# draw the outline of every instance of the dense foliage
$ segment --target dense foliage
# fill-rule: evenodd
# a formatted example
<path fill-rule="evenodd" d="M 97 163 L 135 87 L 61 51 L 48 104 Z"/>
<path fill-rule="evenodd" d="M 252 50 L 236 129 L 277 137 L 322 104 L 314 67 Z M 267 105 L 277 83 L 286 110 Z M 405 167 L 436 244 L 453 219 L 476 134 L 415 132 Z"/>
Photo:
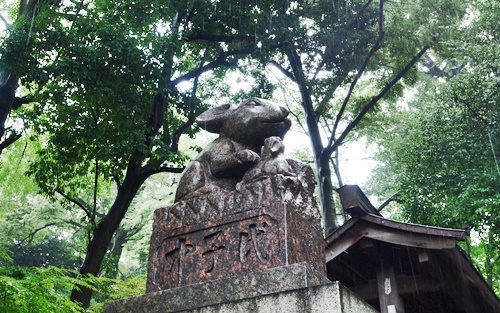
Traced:
<path fill-rule="evenodd" d="M 286 96 L 282 100 L 310 136 L 327 233 L 339 226 L 333 199 L 333 189 L 343 184 L 337 149 L 348 141 L 368 135 L 384 147 L 379 157 L 387 166 L 377 184 L 384 191 L 404 190 L 398 197 L 405 220 L 448 227 L 473 227 L 479 234 L 484 253 L 478 253 L 493 282 L 499 270 L 491 263 L 497 238 L 498 176 L 497 160 L 493 156 L 498 146 L 498 50 L 498 6 L 487 0 L 467 4 L 457 0 L 375 1 L 196 0 L 192 1 L 68 1 L 32 0 L 1 8 L 6 26 L 0 45 L 0 70 L 4 81 L 0 89 L 0 228 L 0 241 L 8 246 L 17 265 L 79 268 L 80 273 L 110 278 L 127 277 L 143 282 L 152 209 L 169 203 L 176 176 L 187 162 L 189 150 L 180 135 L 193 136 L 198 130 L 193 124 L 195 117 L 209 106 L 254 96 L 273 97 L 280 85 Z M 62 302 L 64 288 L 71 289 L 75 283 L 81 286 L 73 291 L 71 298 L 88 308 L 93 290 L 87 281 L 64 281 L 65 270 L 49 268 L 40 270 L 20 269 L 26 276 L 16 284 L 44 278 L 46 271 L 56 271 L 63 281 L 51 289 Z M 98 303 L 120 296 L 110 279 L 99 283 Z M 411 86 L 421 97 L 406 113 L 398 103 Z M 127 273 L 120 273 L 119 259 L 136 255 Z M 138 292 L 135 288 L 122 288 L 129 296 Z M 446 84 L 428 78 L 437 74 Z M 239 85 L 250 85 L 243 93 Z"/>
<path fill-rule="evenodd" d="M 90 277 L 79 277 L 77 271 L 66 270 L 51 266 L 46 268 L 41 267 L 33 268 L 15 266 L 8 264 L 11 260 L 5 250 L 0 255 L 0 311 L 12 313 L 50 313 L 85 312 L 77 303 L 70 301 L 68 296 L 70 290 L 79 286 L 86 286 L 90 288 L 95 284 L 96 280 Z"/>
<path fill-rule="evenodd" d="M 200 75 L 215 68 L 234 66 L 240 51 L 230 52 L 226 43 L 201 44 L 188 36 L 201 27 L 215 34 L 224 29 L 218 20 L 207 19 L 202 8 L 210 3 L 199 2 L 195 4 L 166 1 L 160 2 L 94 1 L 81 3 L 61 2 L 40 7 L 28 18 L 21 16 L 9 29 L 1 50 L 3 67 L 20 79 L 32 99 L 37 101 L 32 105 L 25 105 L 18 115 L 35 140 L 42 142 L 36 158 L 31 164 L 29 174 L 36 180 L 41 192 L 52 199 L 62 199 L 79 209 L 87 236 L 87 248 L 81 272 L 97 275 L 110 248 L 112 239 L 139 189 L 151 175 L 162 172 L 181 172 L 185 159 L 178 148 L 181 134 L 192 135 L 195 129 L 192 125 L 195 118 L 204 108 L 196 91 Z M 73 293 L 72 298 L 87 307 L 92 293 L 87 287 Z M 186 91 L 178 88 L 179 83 L 190 79 L 194 80 L 192 88 Z M 199 10 L 200 14 L 193 14 L 193 9 Z"/>
<path fill-rule="evenodd" d="M 373 184 L 378 193 L 387 196 L 398 191 L 396 199 L 400 209 L 399 213 L 404 220 L 429 225 L 472 230 L 472 255 L 485 274 L 488 282 L 499 292 L 500 267 L 497 261 L 500 249 L 500 165 L 499 161 L 500 147 L 500 81 L 499 77 L 500 59 L 500 40 L 499 33 L 500 5 L 486 1 L 478 1 L 470 13 L 471 22 L 461 29 L 460 38 L 447 44 L 455 50 L 455 58 L 445 62 L 453 62 L 459 73 L 439 82 L 423 81 L 416 93 L 416 98 L 406 113 L 397 116 L 399 123 L 387 128 L 385 134 L 378 139 L 382 147 L 378 157 L 382 162 Z"/>

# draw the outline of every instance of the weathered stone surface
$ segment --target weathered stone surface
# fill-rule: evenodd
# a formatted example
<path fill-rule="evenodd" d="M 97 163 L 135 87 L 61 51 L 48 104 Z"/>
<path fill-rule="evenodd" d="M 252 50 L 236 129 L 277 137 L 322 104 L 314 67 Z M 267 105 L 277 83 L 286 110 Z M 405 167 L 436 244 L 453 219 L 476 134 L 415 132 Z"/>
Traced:
<path fill-rule="evenodd" d="M 182 313 L 286 313 L 374 313 L 378 312 L 357 296 L 341 285 L 337 281 L 332 284 L 317 286 L 268 295 L 237 301 L 182 311 Z"/>
<path fill-rule="evenodd" d="M 314 180 L 312 168 L 296 161 L 289 160 L 287 164 L 293 175 L 285 176 L 281 174 L 265 175 L 249 182 L 240 182 L 232 192 L 212 186 L 202 188 L 194 192 L 195 196 L 178 202 L 168 208 L 156 210 L 151 241 L 148 268 L 147 292 L 152 292 L 249 273 L 255 271 L 302 262 L 306 262 L 322 274 L 325 270 L 324 255 L 324 242 L 319 213 L 314 194 Z"/>
<path fill-rule="evenodd" d="M 323 235 L 320 230 L 309 226 L 311 222 L 296 212 L 295 207 L 287 206 L 285 202 L 277 202 L 259 209 L 247 211 L 220 218 L 216 220 L 171 230 L 154 227 L 151 244 L 148 277 L 147 292 L 150 292 L 240 275 L 265 269 L 302 262 L 306 262 L 321 273 L 325 272 Z"/>
<path fill-rule="evenodd" d="M 252 98 L 244 101 L 237 107 L 227 104 L 222 105 L 206 111 L 196 118 L 196 122 L 199 126 L 207 131 L 220 134 L 220 136 L 207 146 L 186 169 L 182 175 L 176 192 L 175 201 L 196 197 L 194 193 L 204 187 L 210 189 L 211 187 L 225 189 L 226 191 L 234 190 L 236 183 L 241 180 L 246 171 L 260 160 L 259 152 L 266 138 L 273 136 L 283 137 L 290 128 L 291 122 L 288 117 L 289 111 L 285 108 L 267 100 L 256 98 Z"/>
<path fill-rule="evenodd" d="M 284 145 L 281 138 L 274 136 L 265 139 L 260 155 L 261 159 L 258 164 L 253 167 L 245 173 L 242 179 L 242 182 L 249 183 L 277 174 L 281 174 L 285 176 L 295 176 L 291 168 L 284 156 Z"/>
<path fill-rule="evenodd" d="M 278 267 L 262 271 L 250 273 L 234 277 L 216 280 L 208 283 L 202 283 L 150 293 L 142 296 L 106 303 L 104 313 L 119 313 L 132 312 L 163 313 L 184 311 L 244 299 L 291 290 L 326 284 L 330 282 L 327 278 L 313 269 L 307 263 L 299 263 L 288 266 Z"/>
<path fill-rule="evenodd" d="M 311 227 L 321 229 L 320 215 L 314 193 L 315 183 L 314 175 L 311 167 L 294 160 L 286 159 L 294 176 L 287 176 L 279 174 L 266 176 L 256 181 L 238 183 L 235 190 L 230 191 L 214 186 L 205 186 L 194 192 L 190 198 L 176 202 L 171 207 L 155 210 L 154 223 L 157 227 L 164 229 L 173 229 L 205 222 L 212 221 L 218 218 L 262 207 L 269 207 L 272 203 L 285 201 L 287 206 L 295 208 L 298 213 L 311 223 Z"/>
<path fill-rule="evenodd" d="M 197 123 L 206 130 L 220 134 L 219 138 L 210 143 L 186 169 L 180 180 L 176 195 L 176 201 L 171 207 L 155 210 L 148 267 L 147 296 L 121 301 L 108 306 L 109 312 L 125 312 L 128 308 L 136 312 L 169 312 L 174 306 L 180 310 L 194 307 L 184 299 L 215 303 L 260 295 L 276 291 L 304 287 L 302 276 L 306 273 L 305 285 L 309 286 L 311 281 L 320 284 L 325 273 L 324 251 L 325 246 L 318 207 L 314 195 L 315 179 L 311 168 L 297 161 L 285 159 L 282 138 L 290 127 L 287 110 L 271 102 L 253 97 L 236 107 L 225 105 L 206 111 L 197 118 Z M 168 299 L 170 305 L 159 304 L 167 293 L 174 301 L 180 289 L 184 289 L 178 305 Z"/>

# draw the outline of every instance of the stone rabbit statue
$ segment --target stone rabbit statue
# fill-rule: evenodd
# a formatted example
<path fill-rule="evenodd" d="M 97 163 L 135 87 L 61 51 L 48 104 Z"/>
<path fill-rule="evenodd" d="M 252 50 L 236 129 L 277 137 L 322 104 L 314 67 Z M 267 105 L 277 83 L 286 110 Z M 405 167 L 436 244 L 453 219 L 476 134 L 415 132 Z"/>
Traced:
<path fill-rule="evenodd" d="M 290 111 L 270 101 L 258 98 L 251 98 L 244 101 L 238 106 L 226 104 L 210 109 L 198 116 L 195 122 L 202 128 L 210 132 L 219 134 L 218 138 L 213 141 L 187 166 L 182 175 L 176 192 L 175 201 L 190 198 L 194 192 L 204 187 L 217 187 L 229 190 L 234 190 L 235 186 L 249 169 L 260 161 L 259 152 L 266 138 L 276 136 L 282 139 L 291 126 L 291 120 L 287 117 Z"/>
<path fill-rule="evenodd" d="M 280 174 L 287 176 L 296 176 L 291 171 L 291 169 L 287 161 L 284 156 L 284 145 L 280 137 L 274 136 L 265 139 L 264 144 L 261 150 L 261 159 L 259 163 L 245 173 L 242 180 L 243 182 L 248 183 L 271 176 L 271 175 Z"/>

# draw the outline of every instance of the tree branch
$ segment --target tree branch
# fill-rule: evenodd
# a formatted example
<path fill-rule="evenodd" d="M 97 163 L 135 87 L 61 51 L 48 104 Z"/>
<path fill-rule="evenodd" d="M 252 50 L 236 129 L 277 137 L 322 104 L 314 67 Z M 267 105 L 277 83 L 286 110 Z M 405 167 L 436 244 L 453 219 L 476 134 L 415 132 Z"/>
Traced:
<path fill-rule="evenodd" d="M 59 194 L 67 200 L 72 203 L 76 205 L 82 209 L 90 220 L 94 228 L 96 227 L 95 219 L 93 218 L 92 213 L 92 208 L 88 207 L 84 201 L 80 199 L 75 199 L 70 197 L 59 189 L 57 187 L 54 191 Z"/>
<path fill-rule="evenodd" d="M 172 173 L 181 174 L 185 168 L 185 167 L 176 168 L 170 167 L 158 167 L 158 168 L 147 170 L 146 169 L 145 174 L 150 176 L 155 174 L 162 173 Z"/>
<path fill-rule="evenodd" d="M 195 120 L 194 112 L 194 108 L 189 104 L 188 121 L 183 124 L 173 132 L 171 138 L 168 136 L 170 144 L 170 151 L 174 152 L 178 152 L 178 145 L 181 135 L 191 126 L 192 126 Z M 151 163 L 143 168 L 145 175 L 149 176 L 158 173 L 162 172 L 181 173 L 185 168 L 181 168 L 159 167 L 158 169 L 154 169 L 153 163 L 152 165 Z M 192 101 L 196 94 L 197 90 L 199 75 L 194 77 L 195 78 L 192 93 L 190 99 L 187 101 Z M 202 67 L 200 63 L 198 69 Z"/>
<path fill-rule="evenodd" d="M 0 154 L 1 154 L 3 150 L 12 144 L 16 141 L 21 138 L 21 134 L 15 133 L 13 133 L 0 143 Z"/>
<path fill-rule="evenodd" d="M 19 246 L 23 244 L 23 243 L 29 239 L 28 243 L 32 241 L 35 234 L 40 231 L 51 226 L 53 226 L 57 224 L 54 222 L 52 222 L 36 229 L 27 236 L 20 241 L 19 243 L 15 244 L 15 246 Z"/>
<path fill-rule="evenodd" d="M 189 13 L 187 14 L 184 25 L 186 30 L 187 28 L 188 30 L 188 26 L 194 16 L 197 15 L 195 8 L 195 6 L 197 5 L 193 4 Z"/>
<path fill-rule="evenodd" d="M 347 106 L 348 102 L 357 83 L 367 66 L 370 60 L 373 55 L 378 49 L 382 41 L 384 35 L 383 26 L 383 1 L 385 0 L 380 0 L 379 9 L 379 27 L 378 36 L 376 40 L 371 49 L 365 58 L 363 63 L 358 72 L 351 83 L 349 90 L 336 117 L 332 132 L 327 146 L 327 150 L 331 146 L 334 140 L 336 131 L 343 114 Z"/>
<path fill-rule="evenodd" d="M 330 84 L 327 91 L 326 90 L 325 95 L 323 98 L 317 106 L 317 108 L 315 111 L 317 115 L 317 116 L 321 116 L 325 111 L 325 110 L 328 106 L 329 102 L 333 96 L 339 85 L 335 84 Z"/>
<path fill-rule="evenodd" d="M 493 127 L 492 126 L 488 120 L 480 115 L 470 104 L 470 103 L 464 100 L 460 99 L 455 95 L 453 98 L 454 98 L 455 102 L 462 103 L 472 114 L 472 115 L 487 126 L 489 127 Z"/>
<path fill-rule="evenodd" d="M 332 132 L 332 130 L 328 122 L 328 120 L 324 115 L 320 117 L 323 119 L 323 123 L 324 127 L 322 127 L 326 130 L 324 131 L 330 133 Z"/>
<path fill-rule="evenodd" d="M 291 80 L 295 82 L 296 82 L 296 79 L 293 74 L 281 66 L 282 65 L 275 61 L 269 61 L 268 64 L 275 66 L 279 71 Z"/>
<path fill-rule="evenodd" d="M 307 89 L 307 84 L 301 60 L 296 50 L 290 49 L 285 51 L 285 52 L 289 61 L 300 92 L 301 93 L 302 101 L 301 105 L 303 109 L 306 124 L 309 131 L 309 135 L 311 142 L 313 151 L 315 155 L 320 155 L 323 148 L 319 129 L 315 112 L 314 113 L 312 99 L 308 90 Z"/>
<path fill-rule="evenodd" d="M 374 0 L 369 0 L 357 13 L 354 19 L 350 22 L 346 28 L 348 31 L 352 30 L 359 19 L 360 17 L 372 2 Z M 326 62 L 325 58 L 323 58 L 323 59 L 318 66 L 312 80 L 315 80 L 318 74 L 321 70 L 323 66 L 324 66 Z"/>
<path fill-rule="evenodd" d="M 142 230 L 145 224 L 144 223 L 144 219 L 141 219 L 141 222 L 139 222 L 139 226 L 131 228 L 131 229 L 127 231 L 127 230 L 125 231 L 126 235 L 126 237 L 128 240 L 132 240 L 133 235 L 134 236 Z"/>
<path fill-rule="evenodd" d="M 9 28 L 10 26 L 10 25 L 7 21 L 3 16 L 3 15 L 0 14 L 0 22 L 1 20 L 4 24 L 5 28 Z"/>
<path fill-rule="evenodd" d="M 194 109 L 189 104 L 188 121 L 186 122 L 173 132 L 171 140 L 171 151 L 176 152 L 178 151 L 178 145 L 180 138 L 180 137 L 188 128 L 192 126 L 195 120 L 194 111 Z M 189 101 L 193 101 L 191 100 L 196 97 L 199 76 L 196 76 L 194 81 L 193 88 Z M 200 65 L 198 68 L 202 67 L 200 63 Z"/>
<path fill-rule="evenodd" d="M 368 2 L 364 4 L 362 8 L 357 12 L 356 16 L 349 24 L 347 28 L 348 30 L 352 30 L 359 19 L 360 17 L 372 2 L 374 0 L 369 0 Z"/>
<path fill-rule="evenodd" d="M 114 180 L 116 184 L 118 189 L 121 187 L 121 183 L 119 178 L 117 174 L 115 173 L 110 173 L 104 177 L 110 177 L 114 179 L 112 180 Z"/>
<path fill-rule="evenodd" d="M 97 194 L 98 190 L 99 174 L 99 160 L 97 156 L 97 151 L 96 153 L 95 162 L 94 177 L 93 198 L 92 215 L 92 219 L 95 220 L 96 213 L 97 209 Z M 98 148 L 95 149 L 98 150 Z"/>
<path fill-rule="evenodd" d="M 168 84 L 169 87 L 173 87 L 180 83 L 180 82 L 187 81 L 196 77 L 198 77 L 202 74 L 211 70 L 218 67 L 223 66 L 231 67 L 236 65 L 238 58 L 227 62 L 227 57 L 233 54 L 247 54 L 250 52 L 247 50 L 237 50 L 241 52 L 234 51 L 229 53 L 222 53 L 218 58 L 211 62 L 203 66 L 201 66 L 190 72 L 182 76 L 170 81 Z"/>
<path fill-rule="evenodd" d="M 78 7 L 73 19 L 71 22 L 71 25 L 69 30 L 71 31 L 72 30 L 74 25 L 76 21 L 76 20 L 80 14 L 80 12 L 83 6 L 84 2 L 84 0 L 81 0 Z"/>
<path fill-rule="evenodd" d="M 427 51 L 431 47 L 431 43 L 429 43 L 423 47 L 397 76 L 382 89 L 379 94 L 374 97 L 366 104 L 362 110 L 358 115 L 346 128 L 335 142 L 325 150 L 325 153 L 330 154 L 337 149 L 340 144 L 350 132 L 350 131 L 356 127 L 366 114 L 381 98 L 385 96 L 390 89 L 410 70 Z"/>
<path fill-rule="evenodd" d="M 255 50 L 255 46 L 242 49 L 237 49 L 226 52 L 221 52 L 221 54 L 213 61 L 190 72 L 167 83 L 168 86 L 171 87 L 175 86 L 181 82 L 189 80 L 196 77 L 217 67 L 223 66 L 230 67 L 236 65 L 238 59 L 245 55 L 252 54 Z M 291 43 L 283 42 L 285 43 L 281 43 L 267 47 L 268 50 L 273 50 L 287 45 Z M 228 62 L 227 58 L 232 55 L 235 58 L 229 61 Z"/>
<path fill-rule="evenodd" d="M 392 195 L 381 204 L 377 210 L 379 211 L 379 212 L 389 204 L 390 204 L 390 202 L 394 201 L 396 196 L 400 194 L 398 193 L 401 193 L 401 190 L 398 191 Z"/>
<path fill-rule="evenodd" d="M 75 226 L 79 228 L 82 228 L 83 227 L 82 224 L 79 223 L 72 220 L 66 220 L 62 221 L 73 226 Z"/>
<path fill-rule="evenodd" d="M 300 114 L 297 114 L 291 110 L 289 110 L 290 114 L 294 117 L 296 122 L 298 125 L 307 136 L 309 136 L 307 129 L 303 124 L 299 115 Z"/>
<path fill-rule="evenodd" d="M 167 86 L 172 87 L 178 84 L 183 81 L 189 80 L 206 72 L 217 67 L 223 66 L 230 67 L 236 65 L 238 59 L 245 55 L 252 54 L 255 50 L 256 45 L 248 48 L 241 49 L 237 49 L 225 52 L 221 52 L 221 54 L 213 61 L 190 72 L 169 82 Z M 291 44 L 288 42 L 285 42 L 270 46 L 265 49 L 270 50 L 270 51 Z M 234 59 L 229 61 L 226 59 L 230 56 L 236 57 Z"/>
<path fill-rule="evenodd" d="M 12 104 L 12 110 L 16 110 L 24 104 L 35 102 L 34 100 L 26 97 L 15 97 Z"/>
<path fill-rule="evenodd" d="M 227 35 L 207 34 L 194 34 L 186 37 L 186 41 L 193 41 L 198 40 L 214 42 L 234 43 L 241 42 L 245 42 L 254 43 L 255 41 L 255 36 L 243 35 L 235 35 L 231 36 Z"/>

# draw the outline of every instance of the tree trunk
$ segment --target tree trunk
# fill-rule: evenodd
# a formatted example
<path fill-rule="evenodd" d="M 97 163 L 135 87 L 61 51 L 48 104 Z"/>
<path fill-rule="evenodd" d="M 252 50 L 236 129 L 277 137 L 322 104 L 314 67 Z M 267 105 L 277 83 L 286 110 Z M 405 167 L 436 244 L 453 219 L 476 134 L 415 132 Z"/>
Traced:
<path fill-rule="evenodd" d="M 140 173 L 140 167 L 134 164 L 129 164 L 123 184 L 119 188 L 118 193 L 114 202 L 105 218 L 99 223 L 93 234 L 92 238 L 88 246 L 86 256 L 83 264 L 80 270 L 80 274 L 90 274 L 97 276 L 104 258 L 114 234 L 118 228 L 138 190 L 147 177 L 143 177 Z M 83 308 L 88 308 L 92 294 L 92 290 L 81 286 L 79 290 L 73 290 L 71 296 L 71 300 L 80 303 Z"/>
<path fill-rule="evenodd" d="M 5 123 L 12 109 L 14 103 L 16 90 L 17 90 L 17 78 L 15 74 L 9 71 L 5 73 L 6 79 L 0 87 L 0 139 L 2 138 L 5 132 Z"/>
<path fill-rule="evenodd" d="M 494 262 L 497 262 L 494 258 L 495 254 L 492 250 L 495 246 L 495 241 L 494 236 L 495 232 L 490 228 L 488 231 L 488 244 L 485 245 L 485 256 L 486 254 L 485 270 L 486 280 L 489 286 L 493 287 L 493 274 Z"/>
<path fill-rule="evenodd" d="M 335 205 L 333 198 L 333 186 L 331 180 L 331 172 L 329 160 L 332 153 L 326 156 L 321 137 L 318 122 L 314 110 L 310 91 L 307 86 L 302 64 L 300 57 L 295 50 L 288 50 L 286 53 L 288 59 L 289 59 L 296 83 L 298 84 L 302 100 L 302 105 L 311 142 L 317 173 L 317 182 L 319 189 L 320 204 L 322 211 L 323 220 L 325 235 L 329 235 L 334 230 L 338 228 L 339 226 L 336 216 Z"/>
<path fill-rule="evenodd" d="M 324 155 L 320 155 L 319 157 L 315 155 L 315 161 L 317 168 L 317 181 L 319 190 L 320 200 L 323 212 L 324 226 L 325 236 L 327 236 L 339 227 L 333 195 L 333 185 L 331 180 L 332 176 L 329 160 L 330 156 Z"/>
<path fill-rule="evenodd" d="M 110 261 L 107 267 L 107 271 L 106 276 L 112 278 L 117 278 L 119 273 L 119 263 L 123 250 L 124 245 L 128 240 L 128 235 L 126 230 L 121 227 L 119 227 L 114 236 L 114 241 L 113 239 L 112 247 L 108 250 L 110 255 Z"/>
<path fill-rule="evenodd" d="M 0 155 L 2 151 L 22 136 L 15 132 L 6 133 L 5 123 L 11 112 L 19 108 L 23 104 L 31 102 L 30 100 L 16 98 L 15 95 L 18 88 L 18 77 L 24 74 L 8 70 L 2 69 L 4 80 L 0 88 Z M 34 19 L 40 12 L 40 0 L 24 0 L 19 2 L 18 13 L 18 19 L 22 17 L 23 18 Z M 56 7 L 60 5 L 60 1 L 51 1 L 44 3 L 44 9 L 48 11 L 52 6 Z M 27 44 L 25 49 L 29 49 L 28 44 Z M 9 27 L 15 27 L 15 23 Z M 22 51 L 23 54 L 28 51 Z"/>

